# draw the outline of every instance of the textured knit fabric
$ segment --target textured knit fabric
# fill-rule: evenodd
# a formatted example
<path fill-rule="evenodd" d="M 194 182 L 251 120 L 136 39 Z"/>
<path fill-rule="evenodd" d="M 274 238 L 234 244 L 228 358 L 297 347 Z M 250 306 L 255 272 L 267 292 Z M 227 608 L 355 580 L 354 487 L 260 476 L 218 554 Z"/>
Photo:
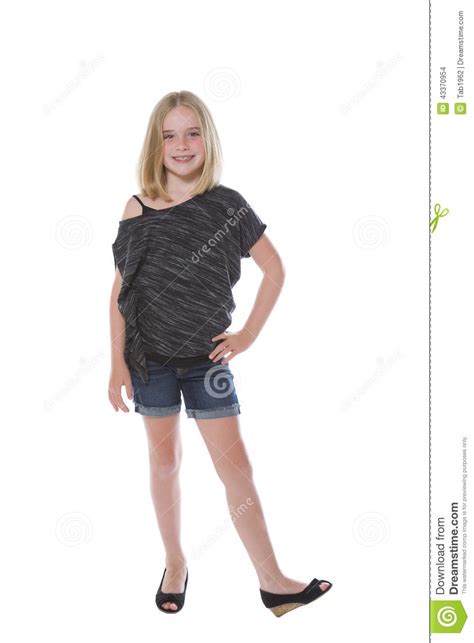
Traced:
<path fill-rule="evenodd" d="M 149 382 L 146 358 L 158 355 L 167 356 L 170 364 L 175 360 L 193 359 L 207 356 L 222 340 L 212 341 L 212 337 L 223 332 L 230 326 L 235 305 L 231 290 L 240 278 L 240 263 L 242 258 L 250 257 L 249 251 L 267 227 L 239 192 L 220 184 L 215 187 L 180 204 L 163 209 L 154 209 L 143 204 L 143 211 L 141 215 L 120 221 L 116 239 L 112 246 L 115 264 L 122 276 L 122 284 L 118 297 L 118 307 L 125 320 L 125 344 L 124 357 L 128 366 L 136 369 L 144 382 Z"/>

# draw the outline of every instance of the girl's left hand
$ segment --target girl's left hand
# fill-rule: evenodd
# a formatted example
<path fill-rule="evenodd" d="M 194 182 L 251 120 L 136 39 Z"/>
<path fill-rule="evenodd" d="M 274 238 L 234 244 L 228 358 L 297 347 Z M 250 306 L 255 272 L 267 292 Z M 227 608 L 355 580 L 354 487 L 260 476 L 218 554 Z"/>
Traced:
<path fill-rule="evenodd" d="M 234 356 L 246 350 L 253 343 L 255 339 L 248 330 L 244 328 L 236 332 L 223 332 L 212 338 L 212 342 L 222 338 L 224 340 L 209 354 L 209 358 L 215 362 L 225 355 L 230 352 L 232 354 L 226 357 L 222 363 L 223 365 L 232 360 Z"/>

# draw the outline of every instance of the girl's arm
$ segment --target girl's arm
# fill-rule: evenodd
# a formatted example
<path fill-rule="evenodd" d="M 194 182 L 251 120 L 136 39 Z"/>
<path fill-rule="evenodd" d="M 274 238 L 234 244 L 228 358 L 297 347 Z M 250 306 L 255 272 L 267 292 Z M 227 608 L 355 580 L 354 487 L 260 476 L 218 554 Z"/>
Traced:
<path fill-rule="evenodd" d="M 111 342 L 111 363 L 113 368 L 115 364 L 119 366 L 124 363 L 125 329 L 125 321 L 119 310 L 117 301 L 122 283 L 122 278 L 119 270 L 117 267 L 110 297 L 110 320 Z"/>
<path fill-rule="evenodd" d="M 125 386 L 128 398 L 132 399 L 132 386 L 130 373 L 124 358 L 125 334 L 125 321 L 121 313 L 118 308 L 117 299 L 122 283 L 122 277 L 117 267 L 110 299 L 110 320 L 111 342 L 111 371 L 109 383 L 109 399 L 116 412 L 119 408 L 128 414 L 129 410 L 122 397 L 122 386 Z"/>
<path fill-rule="evenodd" d="M 285 278 L 285 269 L 280 256 L 265 232 L 249 251 L 251 256 L 263 272 L 263 277 L 252 309 L 242 329 L 236 332 L 225 332 L 213 337 L 211 341 L 223 340 L 208 356 L 215 362 L 223 357 L 230 351 L 229 358 L 225 357 L 222 363 L 226 364 L 238 354 L 250 347 L 256 339 L 275 305 L 283 286 Z"/>
<path fill-rule="evenodd" d="M 282 260 L 275 247 L 265 233 L 264 233 L 249 251 L 252 258 L 263 272 L 263 277 L 256 298 L 255 302 L 242 330 L 248 333 L 251 338 L 251 344 L 255 340 L 260 332 L 274 307 L 282 289 L 285 278 L 285 269 Z"/>

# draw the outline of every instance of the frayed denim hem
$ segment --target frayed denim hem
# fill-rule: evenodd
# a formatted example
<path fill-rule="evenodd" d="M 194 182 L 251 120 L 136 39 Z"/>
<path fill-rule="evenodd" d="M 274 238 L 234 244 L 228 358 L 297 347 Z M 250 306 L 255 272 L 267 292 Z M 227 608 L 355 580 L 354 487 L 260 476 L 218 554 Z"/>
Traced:
<path fill-rule="evenodd" d="M 166 416 L 170 415 L 179 414 L 181 409 L 181 404 L 171 406 L 167 407 L 146 407 L 140 404 L 135 404 L 135 412 L 147 416 Z"/>

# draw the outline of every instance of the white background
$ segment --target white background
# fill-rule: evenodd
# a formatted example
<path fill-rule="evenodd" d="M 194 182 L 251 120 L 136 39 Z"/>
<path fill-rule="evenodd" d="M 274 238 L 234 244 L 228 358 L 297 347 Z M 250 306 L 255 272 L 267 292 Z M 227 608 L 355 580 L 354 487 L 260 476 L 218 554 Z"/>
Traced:
<path fill-rule="evenodd" d="M 2 628 L 10 628 L 10 642 L 46 636 L 49 641 L 124 640 L 154 641 L 158 635 L 182 638 L 202 633 L 208 641 L 241 641 L 243 637 L 334 641 L 417 642 L 428 639 L 428 2 L 246 2 L 235 3 L 53 2 L 15 4 L 3 26 L 4 81 L 9 89 L 4 105 L 4 293 L 6 331 L 4 335 L 5 420 L 0 468 L 4 495 Z M 277 620 L 260 600 L 258 579 L 228 515 L 224 492 L 195 422 L 182 413 L 184 456 L 182 468 L 183 543 L 190 565 L 185 610 L 172 620 L 157 610 L 153 599 L 164 568 L 164 554 L 149 494 L 147 442 L 141 416 L 114 412 L 107 395 L 110 366 L 108 306 L 114 271 L 111 247 L 126 200 L 138 190 L 134 173 L 150 112 L 163 94 L 185 88 L 198 94 L 213 112 L 226 160 L 221 182 L 242 192 L 268 227 L 266 231 L 282 257 L 288 276 L 282 293 L 256 344 L 230 362 L 242 408 L 241 426 L 274 547 L 284 573 L 296 579 L 328 578 L 335 584 L 328 596 Z M 248 316 L 262 276 L 253 259 L 245 259 L 234 295 L 237 305 L 231 330 L 239 329 Z"/>

